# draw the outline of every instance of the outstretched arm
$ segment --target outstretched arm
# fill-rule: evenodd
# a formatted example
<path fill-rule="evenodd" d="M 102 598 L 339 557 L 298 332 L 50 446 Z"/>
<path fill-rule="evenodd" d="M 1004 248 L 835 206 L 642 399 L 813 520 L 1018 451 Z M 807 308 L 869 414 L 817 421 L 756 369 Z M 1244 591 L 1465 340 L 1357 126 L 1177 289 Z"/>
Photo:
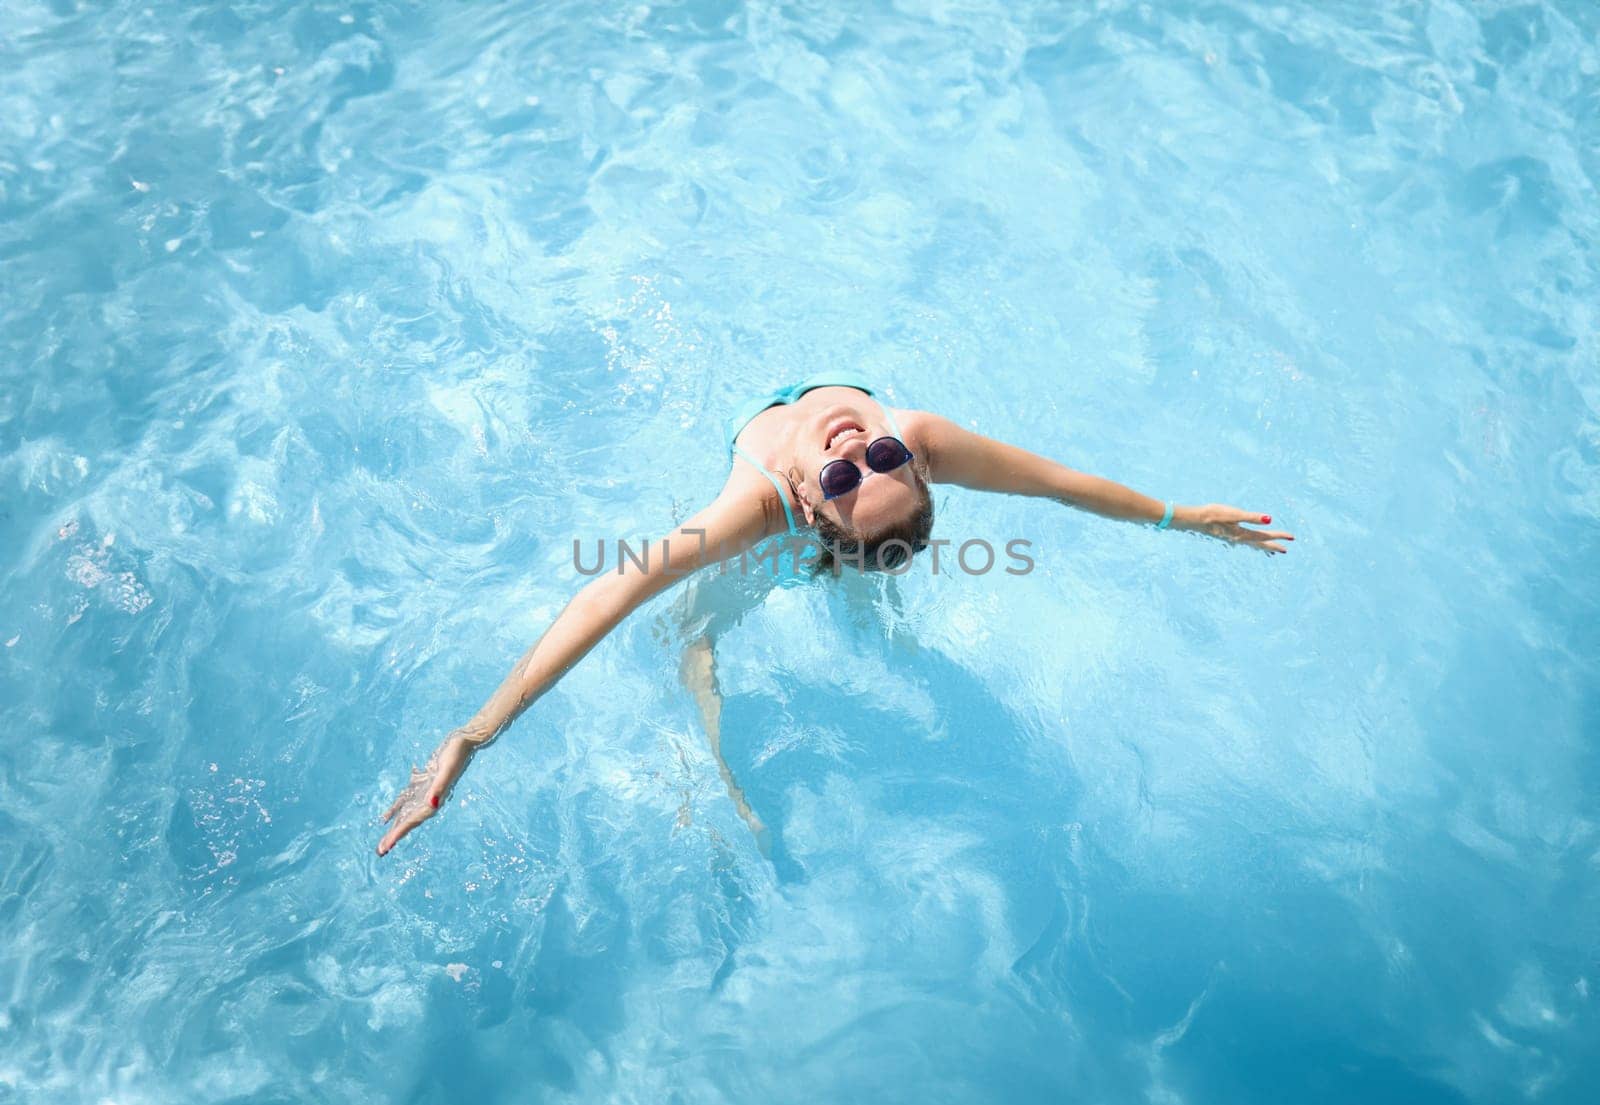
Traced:
<path fill-rule="evenodd" d="M 494 739 L 637 607 L 697 569 L 748 548 L 764 537 L 771 524 L 759 498 L 748 495 L 748 486 L 733 480 L 716 501 L 652 546 L 647 570 L 627 561 L 592 580 L 579 591 L 468 723 L 448 735 L 424 768 L 413 770 L 411 779 L 384 817 L 391 826 L 376 848 L 380 856 L 436 812 L 476 751 Z"/>
<path fill-rule="evenodd" d="M 941 416 L 921 412 L 915 422 L 933 481 L 951 483 L 979 490 L 1050 498 L 1109 518 L 1155 524 L 1164 516 L 1166 504 L 1116 482 L 1074 470 L 1042 456 L 969 431 Z M 1247 529 L 1240 523 L 1269 524 L 1271 516 L 1220 504 L 1174 507 L 1170 528 L 1198 532 L 1229 542 L 1254 546 L 1270 554 L 1287 552 L 1281 542 L 1294 540 L 1288 532 Z"/>

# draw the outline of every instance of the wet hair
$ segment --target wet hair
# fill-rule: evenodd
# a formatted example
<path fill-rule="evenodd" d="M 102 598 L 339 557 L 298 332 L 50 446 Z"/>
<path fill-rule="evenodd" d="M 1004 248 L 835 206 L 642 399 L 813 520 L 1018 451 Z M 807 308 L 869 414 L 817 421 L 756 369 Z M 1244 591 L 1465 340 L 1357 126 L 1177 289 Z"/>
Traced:
<path fill-rule="evenodd" d="M 813 569 L 813 574 L 838 573 L 840 563 L 849 564 L 866 571 L 884 570 L 893 571 L 905 565 L 913 554 L 927 548 L 934 520 L 934 510 L 925 463 L 913 459 L 910 466 L 918 496 L 915 508 L 906 516 L 874 532 L 866 533 L 845 528 L 819 512 L 814 517 L 813 526 L 822 549 Z"/>

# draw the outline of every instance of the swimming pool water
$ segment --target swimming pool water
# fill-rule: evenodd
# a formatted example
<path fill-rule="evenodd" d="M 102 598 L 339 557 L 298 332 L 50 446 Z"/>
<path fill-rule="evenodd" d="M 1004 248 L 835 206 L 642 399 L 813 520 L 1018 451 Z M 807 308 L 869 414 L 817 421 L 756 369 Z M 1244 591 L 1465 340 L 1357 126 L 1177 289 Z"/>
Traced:
<path fill-rule="evenodd" d="M 1590 3 L 1163 3 L 107 4 L 10 0 L 0 20 L 0 1102 L 288 1101 L 797 1102 L 1585 1102 L 1600 1078 L 1599 372 L 1600 10 Z M 1025 501 L 939 491 L 939 536 L 1031 539 L 1038 570 L 777 590 L 720 643 L 725 755 L 776 842 L 768 862 L 731 805 L 677 672 L 682 636 L 665 599 L 634 616 L 474 764 L 447 811 L 379 862 L 377 818 L 412 764 L 473 711 L 579 584 L 570 542 L 656 535 L 720 486 L 719 421 L 751 392 L 841 364 L 881 382 L 891 396 L 1162 497 L 1263 509 L 1299 537 L 1290 556 L 1266 558 Z"/>

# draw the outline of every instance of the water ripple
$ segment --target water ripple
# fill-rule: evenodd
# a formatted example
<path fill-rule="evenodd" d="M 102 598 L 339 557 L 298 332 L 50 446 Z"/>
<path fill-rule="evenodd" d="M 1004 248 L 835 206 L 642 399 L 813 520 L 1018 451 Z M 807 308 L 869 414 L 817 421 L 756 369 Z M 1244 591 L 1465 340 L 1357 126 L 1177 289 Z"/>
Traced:
<path fill-rule="evenodd" d="M 930 3 L 854 7 L 814 3 L 78 5 L 21 0 L 0 10 L 0 847 L 0 1101 L 279 1100 L 1231 1100 L 1579 1101 L 1595 1079 L 1596 762 L 1600 454 L 1595 304 L 1600 301 L 1600 10 L 1589 4 Z M 655 605 L 626 623 L 472 769 L 445 816 L 380 864 L 375 820 L 410 765 L 473 709 L 577 586 L 570 541 L 653 535 L 716 490 L 724 414 L 757 389 L 842 365 L 870 374 L 891 397 L 1165 496 L 1271 508 L 1301 539 L 1278 564 L 1015 501 L 939 492 L 940 535 L 1032 539 L 1039 571 L 779 591 L 722 621 L 723 755 L 775 839 L 767 860 L 733 807 L 677 674 L 681 629 Z"/>

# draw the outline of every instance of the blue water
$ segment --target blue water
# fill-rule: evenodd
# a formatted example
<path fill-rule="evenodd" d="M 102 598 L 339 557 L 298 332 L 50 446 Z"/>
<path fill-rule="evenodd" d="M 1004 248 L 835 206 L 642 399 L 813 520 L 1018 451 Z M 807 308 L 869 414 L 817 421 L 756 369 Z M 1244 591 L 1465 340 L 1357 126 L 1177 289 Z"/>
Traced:
<path fill-rule="evenodd" d="M 1600 254 L 1600 9 L 1586 0 L 1538 3 L 660 4 L 90 4 L 6 0 L 0 34 L 0 1102 L 1591 1102 L 1600 1073 Z M 379 862 L 377 819 L 409 768 L 474 710 L 578 586 L 571 541 L 656 535 L 720 486 L 719 421 L 748 393 L 839 364 L 864 371 L 893 397 L 1162 497 L 1266 510 L 1299 538 L 1285 558 L 1107 522 L 1049 504 L 940 490 L 938 536 L 1031 539 L 1038 570 L 777 589 L 719 643 L 727 762 L 775 839 L 767 860 L 731 803 L 677 670 L 682 637 L 666 597 L 636 614 L 475 763 L 445 812 Z"/>

